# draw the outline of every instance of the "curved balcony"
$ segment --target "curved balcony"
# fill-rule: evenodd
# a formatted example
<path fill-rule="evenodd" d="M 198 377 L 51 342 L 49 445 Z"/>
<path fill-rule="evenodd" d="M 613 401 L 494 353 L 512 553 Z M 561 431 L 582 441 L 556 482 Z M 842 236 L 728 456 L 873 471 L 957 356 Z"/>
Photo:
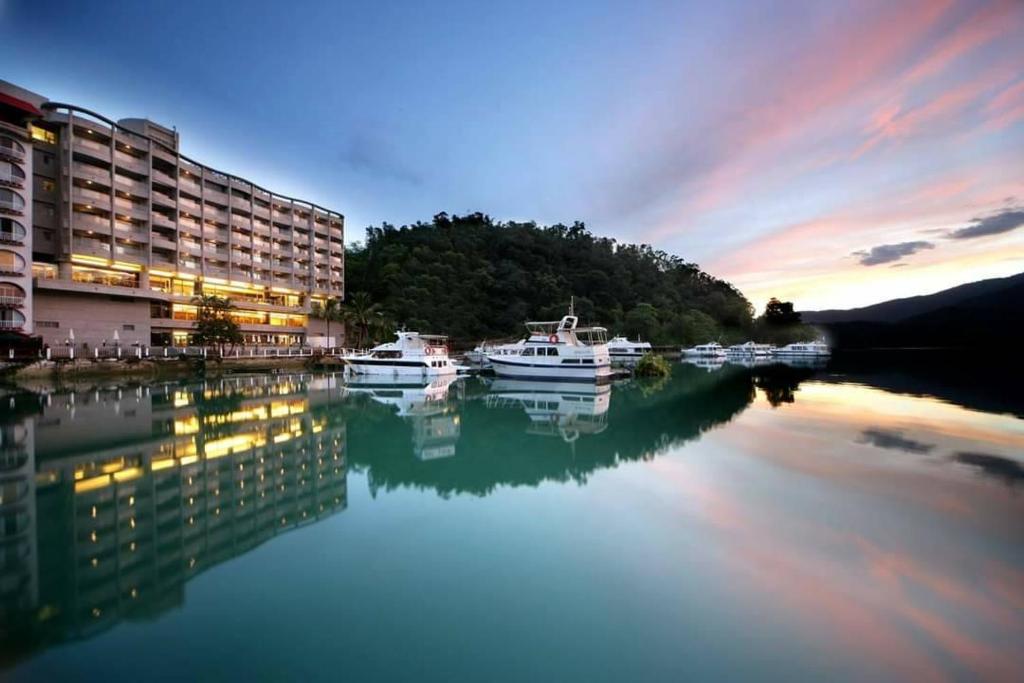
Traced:
<path fill-rule="evenodd" d="M 0 310 L 0 330 L 9 331 L 16 331 L 21 330 L 25 327 L 26 321 L 25 316 L 15 309 L 9 310 Z"/>
<path fill-rule="evenodd" d="M 0 139 L 0 158 L 18 162 L 24 161 L 25 157 L 25 148 L 17 141 L 3 135 Z"/>
<path fill-rule="evenodd" d="M 0 243 L 19 245 L 23 243 L 27 236 L 27 232 L 22 224 L 16 221 L 9 219 L 4 219 L 0 221 Z"/>
<path fill-rule="evenodd" d="M 26 292 L 19 286 L 12 283 L 0 283 L 0 308 L 10 308 L 23 306 L 26 298 Z"/>
<path fill-rule="evenodd" d="M 0 161 L 0 186 L 6 186 L 20 189 L 24 187 L 25 181 L 25 173 L 19 166 L 7 161 Z"/>
<path fill-rule="evenodd" d="M 26 266 L 26 261 L 20 254 L 4 249 L 0 249 L 0 274 L 21 276 L 25 272 Z"/>

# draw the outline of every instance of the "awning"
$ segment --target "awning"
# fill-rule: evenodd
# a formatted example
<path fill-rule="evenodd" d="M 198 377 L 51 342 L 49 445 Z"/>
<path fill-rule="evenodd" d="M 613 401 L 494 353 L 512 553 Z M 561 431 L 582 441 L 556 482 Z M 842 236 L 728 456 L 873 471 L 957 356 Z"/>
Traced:
<path fill-rule="evenodd" d="M 41 117 L 42 113 L 39 109 L 28 102 L 14 97 L 10 95 L 0 92 L 0 103 L 23 111 L 31 115 Z"/>

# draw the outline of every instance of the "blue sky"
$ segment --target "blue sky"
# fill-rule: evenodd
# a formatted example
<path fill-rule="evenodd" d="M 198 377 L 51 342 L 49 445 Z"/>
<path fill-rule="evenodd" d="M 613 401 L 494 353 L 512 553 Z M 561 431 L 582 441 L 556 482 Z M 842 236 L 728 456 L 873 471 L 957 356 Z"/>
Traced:
<path fill-rule="evenodd" d="M 0 77 L 50 97 L 89 107 L 113 117 L 146 116 L 179 129 L 185 153 L 288 194 L 308 198 L 346 213 L 348 240 L 359 239 L 367 225 L 425 220 L 437 212 L 483 211 L 497 218 L 587 223 L 594 232 L 673 251 L 738 284 L 759 305 L 772 294 L 794 299 L 801 308 L 854 305 L 1024 270 L 1024 227 L 1014 225 L 1024 193 L 1024 3 L 941 0 L 839 3 L 478 2 L 416 3 L 66 2 L 0 0 Z M 950 237 L 976 219 L 1001 228 L 964 239 Z"/>

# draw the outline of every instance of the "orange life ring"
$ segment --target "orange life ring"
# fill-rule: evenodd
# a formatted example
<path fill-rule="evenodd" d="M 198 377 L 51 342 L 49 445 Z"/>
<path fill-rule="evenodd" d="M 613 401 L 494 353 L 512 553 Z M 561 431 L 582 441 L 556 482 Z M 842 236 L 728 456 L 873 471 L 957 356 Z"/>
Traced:
<path fill-rule="evenodd" d="M 427 346 L 426 349 L 428 355 L 433 355 L 434 353 L 434 351 L 433 347 Z"/>
<path fill-rule="evenodd" d="M 558 342 L 558 336 L 555 334 L 553 334 L 549 336 L 548 341 L 553 344 L 557 344 Z"/>

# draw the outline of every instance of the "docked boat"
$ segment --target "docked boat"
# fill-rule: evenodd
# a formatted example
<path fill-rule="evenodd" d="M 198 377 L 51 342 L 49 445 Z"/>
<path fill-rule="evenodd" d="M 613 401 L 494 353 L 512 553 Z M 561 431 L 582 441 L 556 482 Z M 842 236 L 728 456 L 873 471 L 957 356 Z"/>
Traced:
<path fill-rule="evenodd" d="M 797 357 L 802 358 L 824 358 L 830 356 L 831 352 L 829 347 L 821 340 L 810 342 L 802 342 L 794 343 L 775 349 L 774 354 L 776 357 L 787 358 Z"/>
<path fill-rule="evenodd" d="M 608 341 L 608 351 L 612 362 L 628 362 L 637 361 L 644 355 L 651 352 L 652 348 L 651 343 L 639 341 L 631 341 L 623 336 L 617 336 Z"/>
<path fill-rule="evenodd" d="M 738 344 L 728 347 L 727 352 L 729 356 L 758 357 L 768 357 L 772 354 L 773 346 L 766 344 L 761 344 L 751 341 L 742 344 Z"/>
<path fill-rule="evenodd" d="M 448 356 L 447 337 L 435 335 L 422 335 L 416 332 L 401 331 L 396 333 L 397 340 L 373 347 L 368 353 L 353 356 L 346 359 L 347 365 L 356 374 L 430 377 L 456 374 L 457 368 Z"/>
<path fill-rule="evenodd" d="M 497 355 L 501 356 L 514 355 L 519 355 L 519 353 L 525 345 L 525 340 L 508 343 L 497 343 L 483 342 L 466 354 L 466 360 L 471 364 L 485 369 L 492 367 L 487 355 Z"/>
<path fill-rule="evenodd" d="M 579 328 L 577 316 L 567 315 L 559 321 L 549 322 L 526 322 L 529 335 L 517 353 L 488 353 L 487 358 L 498 376 L 518 379 L 561 380 L 596 382 L 609 380 L 611 376 L 611 362 L 606 341 L 606 329 L 601 327 Z"/>
<path fill-rule="evenodd" d="M 687 349 L 683 349 L 682 353 L 685 357 L 692 358 L 726 358 L 726 352 L 721 345 L 716 342 L 709 343 L 695 346 Z"/>

